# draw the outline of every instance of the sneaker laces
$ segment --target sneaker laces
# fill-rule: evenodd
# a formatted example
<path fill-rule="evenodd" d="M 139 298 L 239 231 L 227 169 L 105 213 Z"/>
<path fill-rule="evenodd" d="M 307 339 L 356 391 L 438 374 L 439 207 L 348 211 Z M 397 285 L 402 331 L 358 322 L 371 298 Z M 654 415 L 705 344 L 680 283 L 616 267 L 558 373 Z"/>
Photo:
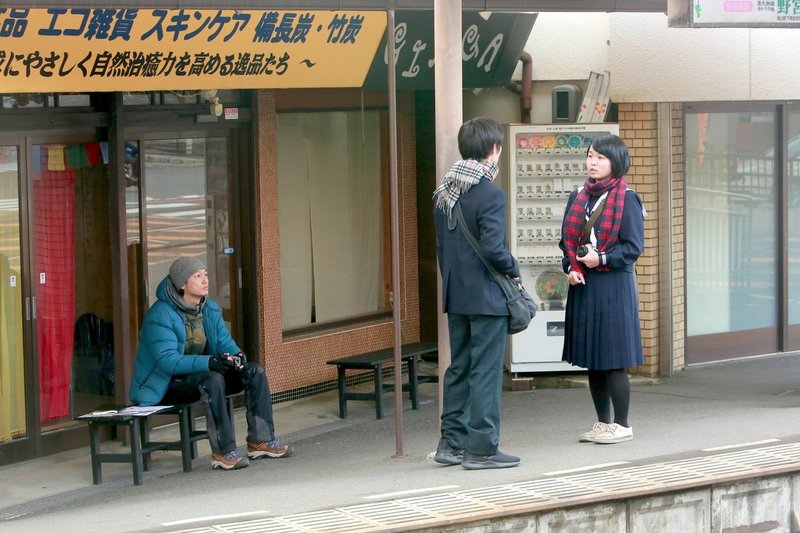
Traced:
<path fill-rule="evenodd" d="M 269 440 L 268 447 L 274 450 L 283 450 L 286 446 L 278 440 L 274 439 L 270 441 Z"/>
<path fill-rule="evenodd" d="M 241 457 L 241 456 L 237 450 L 233 450 L 223 455 L 224 459 L 228 461 L 234 461 L 242 458 Z"/>

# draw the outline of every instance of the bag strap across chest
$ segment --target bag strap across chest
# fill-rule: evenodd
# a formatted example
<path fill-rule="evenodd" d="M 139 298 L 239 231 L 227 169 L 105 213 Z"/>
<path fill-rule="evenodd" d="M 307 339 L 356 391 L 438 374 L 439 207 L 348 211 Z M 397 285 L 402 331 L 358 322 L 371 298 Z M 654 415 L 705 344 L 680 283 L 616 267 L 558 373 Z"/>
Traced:
<path fill-rule="evenodd" d="M 605 202 L 606 198 L 605 196 L 597 202 L 591 215 L 584 225 L 581 242 L 585 243 L 589 242 L 589 238 L 591 234 L 591 230 L 602 212 Z"/>
<path fill-rule="evenodd" d="M 453 211 L 455 214 L 456 220 L 458 225 L 478 256 L 491 274 L 496 277 L 505 277 L 496 270 L 486 259 L 481 252 L 476 239 L 468 228 L 464 219 L 460 204 L 457 202 L 453 207 Z"/>

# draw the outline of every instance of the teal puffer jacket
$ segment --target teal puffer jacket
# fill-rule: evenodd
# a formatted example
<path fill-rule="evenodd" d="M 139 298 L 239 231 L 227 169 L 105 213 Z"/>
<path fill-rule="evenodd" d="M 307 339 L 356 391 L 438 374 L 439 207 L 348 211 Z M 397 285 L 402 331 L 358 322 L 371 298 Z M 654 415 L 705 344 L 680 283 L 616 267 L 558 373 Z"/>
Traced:
<path fill-rule="evenodd" d="M 241 351 L 234 341 L 222 318 L 221 308 L 212 300 L 206 299 L 203 314 L 203 320 L 209 355 L 184 355 L 186 339 L 186 328 L 183 316 L 168 298 L 165 285 L 172 282 L 166 276 L 159 285 L 156 292 L 157 300 L 146 314 L 141 328 L 134 373 L 129 392 L 130 401 L 136 404 L 146 406 L 158 404 L 165 395 L 172 376 L 209 371 L 209 361 L 212 355 L 226 352 L 235 354 Z"/>

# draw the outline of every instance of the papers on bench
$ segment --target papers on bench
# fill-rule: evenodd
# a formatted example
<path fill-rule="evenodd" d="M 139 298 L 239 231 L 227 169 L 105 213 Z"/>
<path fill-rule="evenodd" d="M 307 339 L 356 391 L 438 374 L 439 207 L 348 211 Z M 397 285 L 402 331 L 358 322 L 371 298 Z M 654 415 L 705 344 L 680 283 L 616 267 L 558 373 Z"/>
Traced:
<path fill-rule="evenodd" d="M 98 418 L 120 416 L 148 416 L 174 407 L 170 405 L 157 405 L 155 406 L 128 406 L 118 410 L 99 410 L 76 417 L 79 419 Z"/>

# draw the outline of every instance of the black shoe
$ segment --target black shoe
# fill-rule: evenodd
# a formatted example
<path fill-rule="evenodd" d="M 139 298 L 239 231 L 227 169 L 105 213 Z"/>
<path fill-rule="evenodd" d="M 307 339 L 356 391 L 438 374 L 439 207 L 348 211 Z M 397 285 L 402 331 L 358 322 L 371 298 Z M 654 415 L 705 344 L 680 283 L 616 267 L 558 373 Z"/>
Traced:
<path fill-rule="evenodd" d="M 462 463 L 464 453 L 464 449 L 456 449 L 451 446 L 446 439 L 442 438 L 439 442 L 436 453 L 434 457 L 434 461 L 441 464 L 450 465 L 457 465 Z"/>
<path fill-rule="evenodd" d="M 521 458 L 499 452 L 491 456 L 484 455 L 479 455 L 466 452 L 461 463 L 462 467 L 469 470 L 508 468 L 518 466 Z"/>

